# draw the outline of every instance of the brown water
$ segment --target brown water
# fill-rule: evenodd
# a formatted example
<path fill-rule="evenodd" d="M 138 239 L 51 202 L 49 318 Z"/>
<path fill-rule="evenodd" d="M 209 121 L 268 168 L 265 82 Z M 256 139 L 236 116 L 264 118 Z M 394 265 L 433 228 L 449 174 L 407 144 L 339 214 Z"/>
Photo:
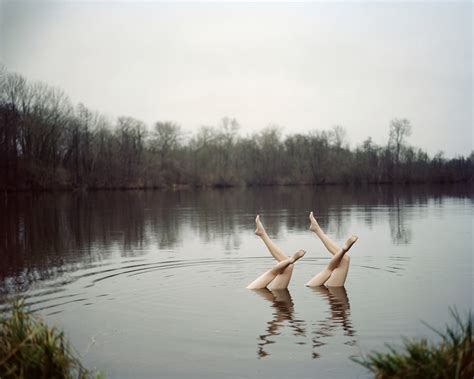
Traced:
<path fill-rule="evenodd" d="M 0 290 L 5 294 L 24 292 L 31 307 L 50 323 L 63 328 L 88 367 L 100 369 L 109 378 L 288 378 L 326 378 L 369 377 L 369 373 L 348 358 L 377 349 L 383 349 L 386 342 L 400 343 L 401 335 L 437 338 L 420 320 L 440 328 L 449 320 L 449 306 L 456 306 L 462 313 L 473 307 L 472 246 L 473 199 L 471 190 L 461 187 L 372 187 L 357 190 L 340 187 L 311 188 L 303 187 L 169 192 L 155 191 L 76 193 L 7 196 L 0 198 Z M 307 214 L 313 209 L 323 228 L 340 244 L 353 232 L 361 238 L 351 250 L 351 266 L 345 289 L 309 289 L 303 284 L 326 264 L 330 255 L 308 229 Z M 253 233 L 256 213 L 261 214 L 268 233 L 289 255 L 300 248 L 307 250 L 306 256 L 296 264 L 289 291 L 248 291 L 244 286 L 275 263 L 260 240 Z"/>

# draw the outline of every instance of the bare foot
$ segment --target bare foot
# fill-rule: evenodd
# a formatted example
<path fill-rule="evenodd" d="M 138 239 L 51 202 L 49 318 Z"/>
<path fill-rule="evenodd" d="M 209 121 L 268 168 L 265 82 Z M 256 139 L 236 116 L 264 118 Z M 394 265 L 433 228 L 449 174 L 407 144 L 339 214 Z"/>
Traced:
<path fill-rule="evenodd" d="M 301 249 L 295 253 L 290 259 L 291 263 L 293 263 L 302 258 L 306 253 L 307 252 Z"/>
<path fill-rule="evenodd" d="M 320 227 L 314 216 L 312 211 L 311 211 L 309 216 L 310 224 L 309 230 L 314 231 L 312 232 L 317 232 L 320 228 Z"/>
<path fill-rule="evenodd" d="M 261 236 L 265 234 L 266 233 L 264 228 L 263 225 L 260 220 L 260 216 L 258 215 L 257 215 L 255 220 L 256 224 L 256 228 L 255 233 L 257 236 Z"/>
<path fill-rule="evenodd" d="M 342 248 L 343 251 L 347 252 L 358 239 L 359 238 L 355 235 L 353 235 L 349 237 L 345 243 Z"/>

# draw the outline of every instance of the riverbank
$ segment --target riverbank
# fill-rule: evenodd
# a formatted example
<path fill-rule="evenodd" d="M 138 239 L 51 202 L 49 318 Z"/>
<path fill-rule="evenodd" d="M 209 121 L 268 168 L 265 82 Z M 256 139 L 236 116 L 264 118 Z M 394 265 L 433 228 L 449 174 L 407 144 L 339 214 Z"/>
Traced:
<path fill-rule="evenodd" d="M 396 187 L 445 186 L 454 186 L 465 185 L 469 187 L 474 187 L 474 180 L 447 181 L 436 181 L 388 182 L 348 183 L 337 182 L 317 183 L 296 182 L 269 184 L 212 184 L 208 185 L 200 184 L 176 184 L 157 186 L 134 185 L 128 186 L 104 186 L 100 187 L 94 186 L 62 186 L 42 187 L 4 188 L 0 189 L 0 193 L 17 193 L 40 192 L 81 192 L 112 191 L 134 191 L 167 190 L 177 191 L 186 190 L 219 189 L 234 189 L 257 188 L 278 187 L 282 188 L 287 187 L 313 187 L 317 188 L 332 187 L 351 187 L 355 188 L 376 187 Z"/>
<path fill-rule="evenodd" d="M 24 299 L 18 299 L 13 302 L 11 312 L 0 317 L 0 378 L 5 379 L 42 378 L 71 379 L 99 379 L 103 376 L 98 373 L 93 373 L 84 367 L 66 339 L 63 332 L 53 327 L 49 326 L 26 309 Z"/>
<path fill-rule="evenodd" d="M 425 339 L 404 338 L 403 347 L 399 349 L 389 344 L 387 353 L 374 352 L 362 358 L 354 358 L 353 360 L 365 367 L 374 374 L 375 379 L 416 379 L 420 378 L 441 379 L 470 379 L 474 377 L 474 351 L 473 346 L 474 342 L 472 313 L 470 312 L 464 317 L 454 310 L 450 310 L 454 326 L 447 325 L 445 331 L 438 331 L 429 326 L 442 339 L 437 345 Z"/>

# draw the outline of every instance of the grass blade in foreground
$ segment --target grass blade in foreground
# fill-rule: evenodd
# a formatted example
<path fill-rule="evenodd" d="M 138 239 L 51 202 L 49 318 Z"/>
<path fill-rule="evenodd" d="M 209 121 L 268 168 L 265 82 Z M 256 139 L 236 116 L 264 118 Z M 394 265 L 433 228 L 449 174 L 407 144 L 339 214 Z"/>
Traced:
<path fill-rule="evenodd" d="M 424 378 L 437 379 L 472 379 L 474 375 L 473 337 L 472 330 L 473 320 L 471 311 L 464 320 L 454 308 L 451 312 L 454 322 L 454 326 L 447 326 L 445 331 L 440 332 L 427 325 L 431 329 L 435 331 L 442 339 L 439 344 L 433 344 L 424 339 L 413 339 L 403 338 L 403 349 L 397 349 L 392 346 L 388 345 L 389 353 L 384 353 L 375 352 L 363 357 L 352 359 L 370 370 L 377 379 L 393 378 L 398 379 L 420 379 Z"/>
<path fill-rule="evenodd" d="M 2 317 L 0 321 L 0 378 L 5 379 L 41 378 L 56 379 L 81 379 L 98 378 L 85 369 L 77 358 L 72 352 L 71 348 L 65 338 L 63 332 L 49 326 L 26 310 L 23 300 L 15 300 L 12 305 L 11 313 Z"/>

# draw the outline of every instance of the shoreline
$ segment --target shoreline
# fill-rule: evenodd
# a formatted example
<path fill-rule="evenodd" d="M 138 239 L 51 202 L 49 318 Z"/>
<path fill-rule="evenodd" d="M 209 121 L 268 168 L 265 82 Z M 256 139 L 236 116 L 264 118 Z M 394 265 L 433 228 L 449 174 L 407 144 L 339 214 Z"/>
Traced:
<path fill-rule="evenodd" d="M 281 187 L 336 187 L 347 186 L 355 188 L 374 187 L 380 186 L 386 187 L 390 186 L 395 187 L 400 187 L 440 185 L 460 185 L 464 184 L 471 187 L 474 183 L 474 180 L 460 180 L 458 181 L 427 181 L 397 182 L 379 182 L 357 183 L 328 182 L 326 183 L 286 183 L 264 184 L 214 184 L 204 185 L 182 184 L 176 184 L 161 186 L 121 186 L 99 187 L 92 186 L 72 187 L 22 188 L 4 188 L 0 189 L 0 193 L 8 194 L 23 193 L 38 193 L 67 192 L 71 193 L 78 192 L 125 191 L 153 191 L 157 190 L 166 191 L 183 191 L 207 189 L 217 190 L 236 189 L 243 189 Z"/>

